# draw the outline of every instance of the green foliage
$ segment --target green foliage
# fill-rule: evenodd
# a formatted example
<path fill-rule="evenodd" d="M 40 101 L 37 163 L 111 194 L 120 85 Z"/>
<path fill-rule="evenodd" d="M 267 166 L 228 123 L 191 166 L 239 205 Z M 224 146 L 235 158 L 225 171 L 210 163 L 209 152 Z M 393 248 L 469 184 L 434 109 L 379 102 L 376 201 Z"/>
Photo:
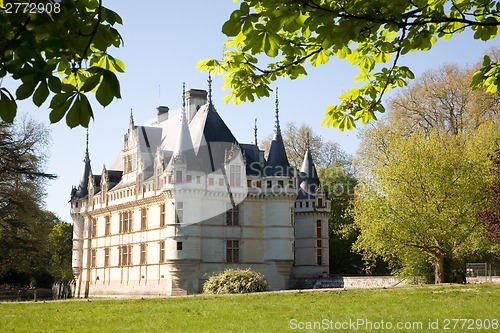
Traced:
<path fill-rule="evenodd" d="M 50 272 L 55 280 L 71 281 L 73 279 L 72 264 L 72 244 L 73 228 L 71 224 L 65 222 L 59 221 L 52 228 L 48 236 L 48 249 L 51 257 L 50 260 Z"/>
<path fill-rule="evenodd" d="M 443 282 L 443 266 L 445 257 L 452 260 L 474 253 L 481 253 L 490 249 L 492 244 L 486 241 L 483 229 L 477 224 L 477 213 L 484 203 L 484 196 L 483 192 L 488 180 L 487 147 L 480 144 L 479 140 L 474 140 L 474 133 L 468 133 L 468 138 L 460 135 L 452 136 L 445 134 L 416 132 L 404 135 L 386 127 L 383 136 L 386 140 L 383 151 L 367 152 L 363 157 L 368 171 L 361 178 L 362 185 L 357 194 L 353 210 L 356 225 L 360 231 L 360 236 L 356 242 L 355 249 L 362 252 L 367 256 L 376 256 L 404 263 L 406 258 L 411 258 L 415 250 L 421 251 L 434 266 L 436 283 Z M 380 128 L 365 132 L 365 138 L 370 144 L 364 148 L 380 145 L 377 132 Z M 496 135 L 490 132 L 490 140 L 494 141 L 498 136 L 498 130 Z"/>
<path fill-rule="evenodd" d="M 56 177 L 44 172 L 49 134 L 47 129 L 42 125 L 30 120 L 24 120 L 12 125 L 0 121 L 0 236 L 0 282 L 29 284 L 38 286 L 50 284 L 52 279 L 48 271 L 50 258 L 47 242 L 48 237 L 53 225 L 59 220 L 51 213 L 47 212 L 42 209 L 44 193 L 43 189 L 45 181 Z"/>
<path fill-rule="evenodd" d="M 354 79 L 362 84 L 341 96 L 339 105 L 328 105 L 323 123 L 344 130 L 355 128 L 357 122 L 366 123 L 375 119 L 386 110 L 381 102 L 384 93 L 391 89 L 406 86 L 415 76 L 409 67 L 399 65 L 399 57 L 409 52 L 424 52 L 430 50 L 437 39 L 448 39 L 468 29 L 474 31 L 474 38 L 485 41 L 492 40 L 500 30 L 500 3 L 493 1 L 427 1 L 359 0 L 343 2 L 328 0 L 324 1 L 264 0 L 242 0 L 240 6 L 223 25 L 222 32 L 229 37 L 222 60 L 201 60 L 198 64 L 199 70 L 224 74 L 225 88 L 231 88 L 224 101 L 239 103 L 269 96 L 270 84 L 279 77 L 294 79 L 307 75 L 306 65 L 317 66 L 324 64 L 332 57 L 344 59 L 359 69 L 359 75 Z M 500 84 L 499 63 L 485 57 L 484 64 L 474 76 L 472 87 L 487 87 L 488 92 L 496 92 Z M 258 65 L 263 59 L 268 63 L 264 66 Z"/>
<path fill-rule="evenodd" d="M 226 269 L 225 271 L 211 276 L 205 283 L 203 287 L 203 293 L 212 294 L 232 294 L 247 293 L 268 291 L 269 287 L 268 283 L 260 273 L 254 272 L 249 269 Z"/>
<path fill-rule="evenodd" d="M 10 77 L 20 82 L 14 96 L 5 88 L 0 86 L 0 117 L 7 122 L 13 122 L 17 112 L 17 101 L 31 98 L 34 104 L 39 107 L 50 99 L 50 119 L 52 123 L 60 121 L 65 115 L 67 125 L 71 127 L 82 126 L 86 127 L 93 116 L 93 110 L 85 94 L 94 92 L 98 102 L 105 107 L 115 98 L 121 98 L 120 87 L 116 74 L 125 70 L 124 63 L 108 54 L 109 48 L 122 46 L 121 36 L 114 26 L 122 23 L 120 15 L 103 6 L 101 0 L 62 0 L 61 2 L 41 1 L 35 3 L 41 5 L 51 5 L 52 12 L 24 11 L 24 5 L 19 8 L 14 4 L 10 11 L 0 10 L 0 80 L 5 77 Z"/>

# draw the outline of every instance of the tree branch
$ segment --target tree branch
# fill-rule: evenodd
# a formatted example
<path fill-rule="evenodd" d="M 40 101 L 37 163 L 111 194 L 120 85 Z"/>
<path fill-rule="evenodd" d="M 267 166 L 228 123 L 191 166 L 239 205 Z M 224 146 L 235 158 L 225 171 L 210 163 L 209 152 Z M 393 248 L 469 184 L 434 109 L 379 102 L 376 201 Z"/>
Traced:
<path fill-rule="evenodd" d="M 82 54 L 82 56 L 78 63 L 79 68 L 82 68 L 82 63 L 85 58 L 86 60 L 86 54 L 88 50 L 89 50 L 94 37 L 98 30 L 99 26 L 101 22 L 102 12 L 102 0 L 99 0 L 99 5 L 98 10 L 97 21 L 92 32 L 90 33 L 90 37 L 88 42 Z"/>

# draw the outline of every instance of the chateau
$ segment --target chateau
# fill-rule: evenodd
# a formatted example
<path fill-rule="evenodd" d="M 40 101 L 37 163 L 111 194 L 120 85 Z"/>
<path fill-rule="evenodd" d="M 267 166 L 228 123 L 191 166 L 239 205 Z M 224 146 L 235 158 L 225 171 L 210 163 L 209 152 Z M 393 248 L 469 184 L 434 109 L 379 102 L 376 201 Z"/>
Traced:
<path fill-rule="evenodd" d="M 183 93 L 183 103 L 181 116 L 170 117 L 168 107 L 157 107 L 157 119 L 149 126 L 137 126 L 131 114 L 122 149 L 111 168 L 104 167 L 99 174 L 94 174 L 91 168 L 87 141 L 83 170 L 79 185 L 72 190 L 70 203 L 73 222 L 73 270 L 76 280 L 75 297 L 111 295 L 180 295 L 200 292 L 207 277 L 228 268 L 249 268 L 263 274 L 273 290 L 288 289 L 291 279 L 315 278 L 329 271 L 329 250 L 328 221 L 330 206 L 328 195 L 322 190 L 310 151 L 306 152 L 303 163 L 299 170 L 289 165 L 280 130 L 278 101 L 276 96 L 276 125 L 267 159 L 257 143 L 240 143 L 218 114 L 212 102 L 209 79 L 209 91 L 193 89 Z"/>

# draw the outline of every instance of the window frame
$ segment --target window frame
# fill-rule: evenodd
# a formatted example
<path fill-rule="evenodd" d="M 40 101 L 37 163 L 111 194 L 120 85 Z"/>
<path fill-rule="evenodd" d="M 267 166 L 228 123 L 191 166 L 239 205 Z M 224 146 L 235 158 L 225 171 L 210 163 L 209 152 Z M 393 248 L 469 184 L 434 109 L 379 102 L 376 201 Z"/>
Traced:
<path fill-rule="evenodd" d="M 240 243 L 238 239 L 227 239 L 226 242 L 226 262 L 229 263 L 239 263 L 240 261 Z"/>

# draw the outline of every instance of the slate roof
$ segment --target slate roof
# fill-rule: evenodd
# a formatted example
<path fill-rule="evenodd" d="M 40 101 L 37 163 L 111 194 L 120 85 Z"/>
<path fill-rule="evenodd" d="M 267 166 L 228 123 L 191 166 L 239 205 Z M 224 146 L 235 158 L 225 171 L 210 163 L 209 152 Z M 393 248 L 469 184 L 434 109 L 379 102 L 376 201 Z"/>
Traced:
<path fill-rule="evenodd" d="M 299 186 L 298 198 L 299 200 L 304 199 L 312 199 L 316 197 L 317 192 L 320 187 L 320 182 L 314 162 L 311 154 L 309 149 L 307 149 L 304 158 L 299 174 L 298 179 L 298 188 Z"/>
<path fill-rule="evenodd" d="M 164 164 L 168 168 L 172 167 L 172 159 L 181 154 L 188 158 L 188 169 L 208 173 L 216 172 L 224 166 L 227 153 L 239 148 L 245 157 L 247 175 L 261 175 L 265 172 L 263 166 L 267 169 L 266 175 L 271 176 L 279 175 L 288 176 L 292 173 L 286 154 L 278 122 L 275 132 L 267 162 L 258 146 L 254 144 L 240 144 L 222 119 L 209 98 L 208 102 L 200 107 L 189 122 L 185 114 L 185 106 L 180 114 L 149 126 L 135 126 L 131 113 L 129 131 L 125 138 L 129 140 L 131 135 L 138 140 L 138 156 L 141 163 L 139 171 L 144 181 L 150 181 L 154 174 L 154 167 L 156 152 L 160 151 L 164 160 Z M 120 151 L 115 161 L 108 170 L 109 184 L 109 189 L 117 189 L 131 185 L 132 178 L 123 179 L 123 151 Z M 79 187 L 72 192 L 72 198 L 81 198 L 88 195 L 88 177 L 91 173 L 90 166 L 90 160 L 86 157 L 82 178 Z M 175 113 L 176 109 L 169 112 Z"/>
<path fill-rule="evenodd" d="M 289 162 L 287 157 L 286 152 L 280 130 L 274 134 L 271 144 L 266 164 L 266 168 L 265 170 L 266 176 L 288 176 L 291 174 L 291 170 Z"/>
<path fill-rule="evenodd" d="M 259 148 L 256 144 L 239 144 L 245 157 L 246 165 L 246 174 L 254 176 L 261 176 L 263 173 L 263 165 L 261 165 L 261 159 L 260 155 L 264 153 Z M 265 166 L 265 161 L 263 158 L 263 160 Z"/>
<path fill-rule="evenodd" d="M 276 87 L 276 102 L 275 100 L 276 108 L 276 121 L 274 133 L 269 152 L 266 164 L 265 172 L 266 176 L 290 176 L 292 172 L 286 153 L 279 123 L 278 92 Z"/>
<path fill-rule="evenodd" d="M 88 194 L 88 187 L 89 177 L 91 173 L 91 167 L 88 149 L 88 144 L 87 147 L 85 155 L 83 162 L 84 162 L 82 173 L 78 187 L 74 188 L 72 191 L 71 196 L 71 200 L 76 199 L 80 199 L 86 197 Z"/>

